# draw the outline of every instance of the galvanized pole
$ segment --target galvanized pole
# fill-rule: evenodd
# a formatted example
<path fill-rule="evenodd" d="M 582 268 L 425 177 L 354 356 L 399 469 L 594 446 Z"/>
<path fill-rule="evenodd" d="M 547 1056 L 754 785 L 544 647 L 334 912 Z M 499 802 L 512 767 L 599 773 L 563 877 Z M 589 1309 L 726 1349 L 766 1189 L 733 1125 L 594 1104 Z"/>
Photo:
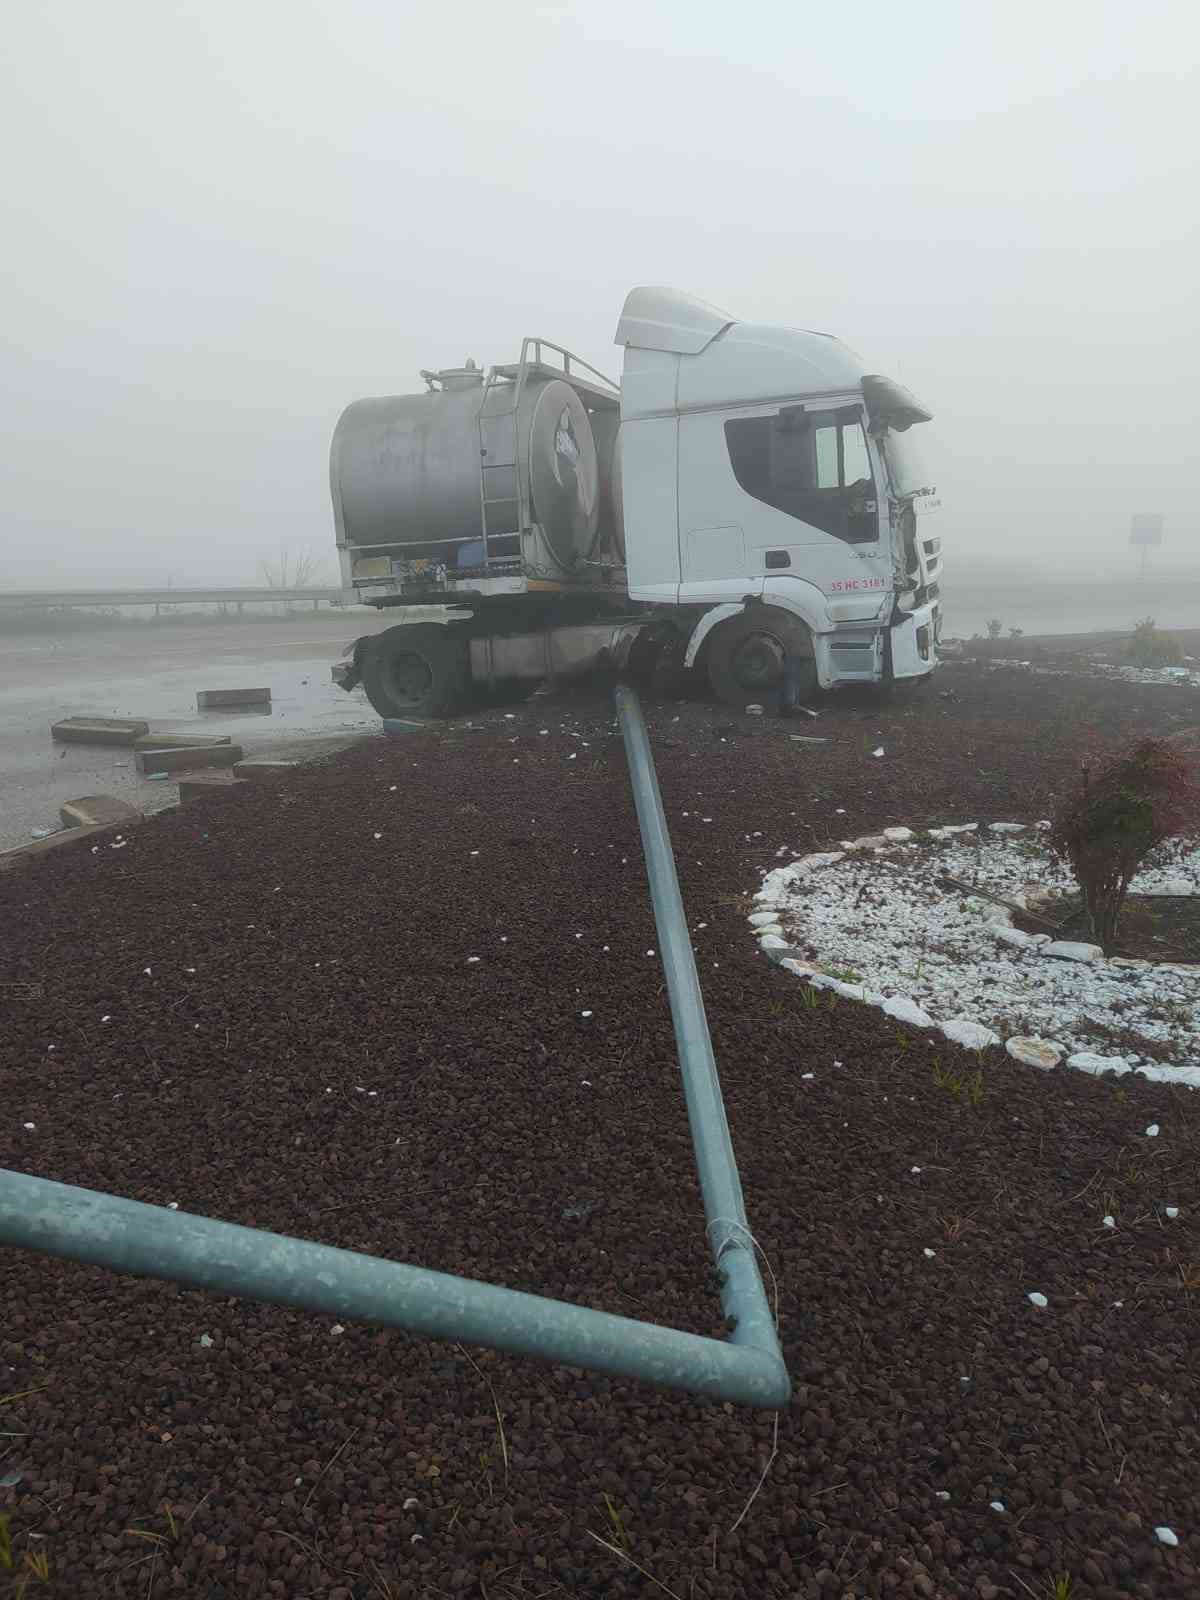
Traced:
<path fill-rule="evenodd" d="M 722 1303 L 734 1323 L 733 1342 L 767 1353 L 783 1367 L 775 1325 L 755 1256 L 755 1246 L 748 1224 L 691 941 L 647 732 L 635 690 L 619 683 L 614 693 L 646 856 L 646 862 L 711 1247 L 722 1275 Z"/>
<path fill-rule="evenodd" d="M 0 1169 L 0 1243 L 123 1272 L 184 1283 L 198 1288 L 401 1327 L 435 1338 L 458 1340 L 748 1405 L 779 1409 L 791 1392 L 747 1224 L 698 980 L 645 727 L 634 691 L 619 686 L 616 694 L 645 848 L 710 1239 L 722 1278 L 722 1304 L 735 1329 L 725 1342 L 472 1280 Z"/>
<path fill-rule="evenodd" d="M 340 1317 L 401 1327 L 434 1338 L 462 1341 L 752 1405 L 776 1407 L 786 1398 L 787 1380 L 778 1360 L 731 1344 L 472 1280 L 0 1169 L 0 1242 L 134 1275 L 177 1281 L 217 1293 L 306 1308 Z"/>

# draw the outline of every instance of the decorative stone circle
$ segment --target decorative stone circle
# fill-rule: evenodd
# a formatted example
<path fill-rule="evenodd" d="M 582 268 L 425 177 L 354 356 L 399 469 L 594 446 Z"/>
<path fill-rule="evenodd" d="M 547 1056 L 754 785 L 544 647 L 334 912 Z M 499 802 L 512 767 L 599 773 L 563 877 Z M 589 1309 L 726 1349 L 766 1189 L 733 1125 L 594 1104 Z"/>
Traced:
<path fill-rule="evenodd" d="M 786 924 L 804 902 L 788 903 L 805 883 L 818 884 L 825 871 L 847 861 L 897 857 L 901 867 L 912 864 L 934 844 L 950 850 L 970 835 L 991 849 L 1029 834 L 1031 842 L 1049 829 L 1048 821 L 1032 825 L 1000 821 L 982 825 L 972 822 L 919 830 L 897 826 L 841 843 L 840 849 L 809 853 L 766 874 L 748 918 L 762 949 L 776 964 L 811 985 L 880 1008 L 886 1015 L 938 1033 L 964 1049 L 976 1051 L 1003 1043 L 1011 1058 L 1047 1071 L 1065 1064 L 1090 1073 L 1122 1075 L 1136 1069 L 1148 1077 L 1200 1086 L 1200 1051 L 1186 1050 L 1185 1059 L 1167 1064 L 1136 1055 L 1108 1054 L 1021 1032 L 1005 1038 L 978 1016 L 933 1016 L 936 1005 L 897 991 L 897 983 L 842 969 L 833 961 L 798 951 Z M 964 889 L 946 893 L 978 904 L 985 919 L 978 931 L 1022 963 L 1073 964 L 1094 974 L 1100 987 L 1125 977 L 1161 975 L 1187 997 L 1194 979 L 1193 1014 L 1200 1016 L 1200 965 L 1106 957 L 1098 945 L 1018 929 L 1007 906 Z M 1147 894 L 1200 895 L 1200 847 L 1194 848 L 1174 876 L 1172 866 L 1151 869 Z M 1045 882 L 1028 882 L 1002 898 L 1033 913 L 1064 884 L 1049 888 Z M 819 939 L 809 936 L 805 943 L 819 946 Z M 1186 1010 L 1187 998 L 1176 1010 Z"/>

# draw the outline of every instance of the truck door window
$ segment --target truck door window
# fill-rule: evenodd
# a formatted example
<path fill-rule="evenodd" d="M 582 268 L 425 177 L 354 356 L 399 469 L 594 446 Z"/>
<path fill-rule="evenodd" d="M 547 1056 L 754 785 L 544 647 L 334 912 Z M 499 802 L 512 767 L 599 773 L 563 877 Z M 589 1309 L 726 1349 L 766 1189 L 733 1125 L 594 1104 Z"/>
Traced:
<path fill-rule="evenodd" d="M 755 498 L 849 543 L 872 542 L 879 536 L 873 476 L 858 408 L 814 412 L 792 405 L 773 415 L 727 420 L 725 431 L 732 469 L 740 487 Z"/>

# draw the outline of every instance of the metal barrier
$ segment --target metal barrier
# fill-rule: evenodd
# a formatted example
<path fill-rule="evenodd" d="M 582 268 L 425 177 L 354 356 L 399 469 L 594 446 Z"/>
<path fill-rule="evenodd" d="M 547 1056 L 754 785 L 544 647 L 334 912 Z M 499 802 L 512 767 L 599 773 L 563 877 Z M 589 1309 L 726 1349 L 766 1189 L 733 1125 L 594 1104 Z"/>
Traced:
<path fill-rule="evenodd" d="M 711 1245 L 722 1279 L 722 1305 L 733 1326 L 729 1341 L 707 1338 L 473 1280 L 143 1203 L 0 1169 L 0 1243 L 132 1274 L 188 1284 L 198 1288 L 404 1328 L 430 1337 L 455 1340 L 641 1380 L 718 1399 L 777 1409 L 787 1402 L 790 1388 L 747 1223 L 695 965 L 644 721 L 633 689 L 618 685 L 616 697 L 643 839 Z"/>

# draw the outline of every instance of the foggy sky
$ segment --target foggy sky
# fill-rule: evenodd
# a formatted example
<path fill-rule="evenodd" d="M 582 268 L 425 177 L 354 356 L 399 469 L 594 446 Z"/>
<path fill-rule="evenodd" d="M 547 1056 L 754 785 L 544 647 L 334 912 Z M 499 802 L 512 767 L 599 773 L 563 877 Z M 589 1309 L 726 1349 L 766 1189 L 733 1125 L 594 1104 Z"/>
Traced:
<path fill-rule="evenodd" d="M 1196 474 L 1200 363 L 1197 19 L 1192 3 L 858 3 L 577 0 L 429 0 L 37 0 L 7 12 L 4 78 L 3 523 L 0 586 L 251 583 L 281 543 L 315 552 L 335 581 L 327 445 L 340 409 L 358 396 L 419 390 L 418 368 L 515 359 L 523 334 L 544 334 L 618 375 L 613 334 L 625 291 L 636 283 L 670 283 L 744 318 L 832 331 L 912 389 L 936 414 L 921 439 L 945 504 L 941 527 L 950 571 L 999 562 L 1084 573 L 1126 570 L 1129 515 L 1164 511 L 1170 563 L 1200 559 Z"/>

